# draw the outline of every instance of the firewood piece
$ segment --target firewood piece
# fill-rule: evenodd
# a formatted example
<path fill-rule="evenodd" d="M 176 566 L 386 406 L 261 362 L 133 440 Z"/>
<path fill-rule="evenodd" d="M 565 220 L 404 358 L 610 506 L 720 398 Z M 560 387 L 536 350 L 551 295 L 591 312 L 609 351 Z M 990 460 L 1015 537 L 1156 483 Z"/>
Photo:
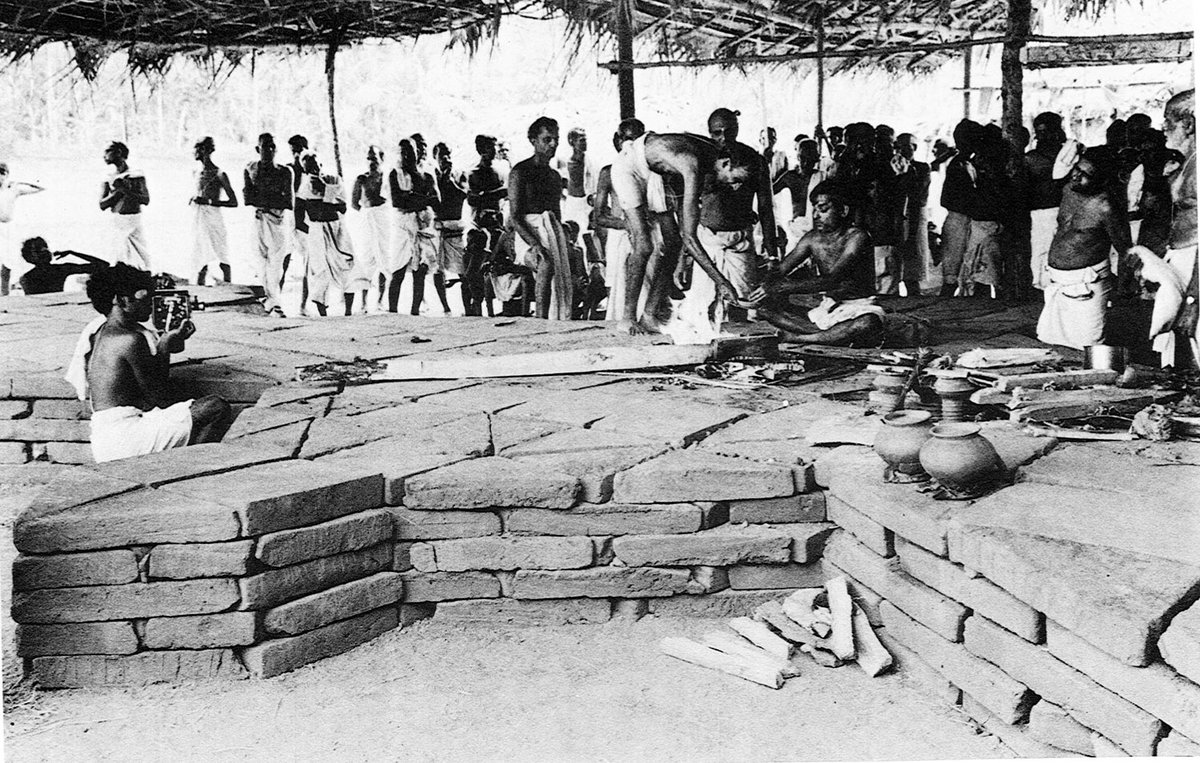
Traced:
<path fill-rule="evenodd" d="M 765 625 L 748 617 L 738 617 L 729 621 L 729 627 L 746 639 L 773 656 L 785 661 L 790 660 L 793 654 L 793 648 L 787 641 L 775 634 Z"/>
<path fill-rule="evenodd" d="M 1072 389 L 1096 385 L 1111 385 L 1115 383 L 1119 375 L 1116 371 L 1102 370 L 1078 369 L 1067 371 L 1022 374 L 1014 375 L 1000 375 L 995 380 L 994 386 L 1002 391 L 1009 391 L 1016 387 L 1036 388 L 1052 385 L 1060 389 Z"/>
<path fill-rule="evenodd" d="M 856 603 L 853 607 L 853 633 L 858 665 L 869 677 L 876 677 L 892 665 L 893 661 L 892 656 L 880 642 L 873 629 L 866 614 Z"/>
<path fill-rule="evenodd" d="M 832 628 L 831 624 L 821 621 L 814 621 L 811 627 L 813 633 L 820 638 L 827 639 L 830 635 Z"/>
<path fill-rule="evenodd" d="M 776 656 L 761 649 L 738 635 L 721 631 L 710 631 L 703 636 L 702 643 L 707 646 L 732 655 L 755 660 L 760 660 L 779 669 L 786 679 L 800 675 L 800 669 L 787 660 L 781 660 Z"/>
<path fill-rule="evenodd" d="M 683 637 L 666 637 L 660 641 L 660 649 L 664 654 L 686 662 L 722 672 L 772 688 L 777 689 L 783 687 L 784 679 L 782 673 L 778 668 L 757 660 L 753 660 L 728 654 Z"/>
<path fill-rule="evenodd" d="M 796 590 L 783 601 L 782 608 L 785 614 L 797 624 L 805 628 L 810 628 L 814 620 L 813 612 L 815 599 L 825 591 L 821 587 Z"/>
<path fill-rule="evenodd" d="M 838 658 L 831 652 L 825 649 L 815 647 L 805 644 L 800 647 L 801 651 L 807 654 L 816 662 L 823 667 L 832 668 L 838 668 L 845 663 Z"/>
<path fill-rule="evenodd" d="M 755 618 L 764 622 L 776 630 L 787 640 L 797 644 L 807 644 L 817 646 L 824 646 L 824 641 L 809 630 L 800 626 L 786 615 L 781 604 L 775 601 L 768 601 L 756 608 Z"/>
<path fill-rule="evenodd" d="M 825 586 L 829 596 L 830 610 L 833 616 L 832 633 L 830 639 L 831 650 L 839 659 L 848 660 L 855 658 L 855 648 L 853 628 L 853 602 L 849 594 L 845 578 L 838 576 L 826 582 Z"/>

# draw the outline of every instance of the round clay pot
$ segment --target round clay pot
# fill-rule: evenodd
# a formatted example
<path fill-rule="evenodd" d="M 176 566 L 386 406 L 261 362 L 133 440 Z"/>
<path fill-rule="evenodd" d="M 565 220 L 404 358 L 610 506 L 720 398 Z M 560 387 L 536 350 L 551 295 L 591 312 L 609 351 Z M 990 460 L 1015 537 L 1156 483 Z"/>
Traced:
<path fill-rule="evenodd" d="M 886 414 L 882 420 L 884 425 L 879 429 L 873 444 L 874 452 L 896 472 L 911 475 L 924 474 L 920 461 L 919 455 L 922 445 L 931 438 L 932 414 L 927 411 L 914 411 L 906 410 Z"/>
<path fill-rule="evenodd" d="M 980 426 L 970 423 L 944 423 L 931 427 L 932 436 L 920 449 L 919 460 L 923 468 L 942 485 L 958 492 L 970 492 L 996 479 L 1003 471 L 1003 463 L 992 444 L 980 434 Z"/>

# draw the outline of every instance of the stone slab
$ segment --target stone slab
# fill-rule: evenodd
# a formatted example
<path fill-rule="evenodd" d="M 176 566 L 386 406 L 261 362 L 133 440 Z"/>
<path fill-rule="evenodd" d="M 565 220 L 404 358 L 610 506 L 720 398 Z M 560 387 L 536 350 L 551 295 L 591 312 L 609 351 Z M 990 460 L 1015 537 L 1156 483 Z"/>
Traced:
<path fill-rule="evenodd" d="M 132 550 L 122 549 L 113 550 L 40 556 L 20 555 L 13 561 L 12 576 L 13 589 L 18 591 L 42 588 L 56 588 L 101 585 L 116 585 L 135 581 L 139 577 L 137 560 Z"/>
<path fill-rule="evenodd" d="M 433 431 L 442 425 L 472 415 L 477 423 L 481 420 L 485 431 L 487 422 L 486 415 L 451 409 L 423 402 L 384 408 L 355 415 L 330 415 L 314 422 L 309 431 L 309 436 L 301 450 L 301 458 L 312 458 L 391 437 L 403 432 L 406 438 L 413 437 L 431 445 Z M 457 453 L 462 443 L 446 443 L 451 448 L 440 452 Z"/>
<path fill-rule="evenodd" d="M 995 736 L 1019 758 L 1048 759 L 1070 757 L 1076 757 L 1075 753 L 1057 748 L 1040 742 L 1027 733 L 1027 727 L 1023 725 L 1014 725 L 1005 723 L 988 710 L 984 705 L 973 698 L 964 692 L 962 699 L 962 711 L 976 723 L 981 731 Z"/>
<path fill-rule="evenodd" d="M 542 509 L 512 509 L 502 513 L 505 532 L 515 534 L 570 536 L 601 536 L 692 533 L 701 529 L 703 521 L 703 509 L 694 503 L 662 504 L 582 503 L 566 511 Z"/>
<path fill-rule="evenodd" d="M 601 623 L 607 622 L 611 616 L 611 605 L 607 599 L 575 598 L 570 599 L 517 600 L 513 599 L 480 599 L 445 602 L 438 604 L 434 620 L 469 625 L 547 626 Z"/>
<path fill-rule="evenodd" d="M 531 569 L 553 570 L 576 569 L 590 566 L 594 560 L 594 549 L 591 539 L 586 537 L 540 537 L 502 536 L 430 541 L 436 561 L 436 570 L 428 569 L 423 571 L 459 572 L 473 570 L 508 570 Z M 422 570 L 422 565 L 417 562 L 416 549 L 413 549 L 413 564 Z"/>
<path fill-rule="evenodd" d="M 543 454 L 558 454 L 613 449 L 642 448 L 653 448 L 660 452 L 666 449 L 665 445 L 658 441 L 623 432 L 592 429 L 571 428 L 528 440 L 505 447 L 497 453 L 506 457 L 515 457 Z"/>
<path fill-rule="evenodd" d="M 568 508 L 575 503 L 580 490 L 579 479 L 572 475 L 540 469 L 511 459 L 493 457 L 477 459 L 440 468 L 409 478 L 406 483 L 404 505 L 409 508 L 424 509 L 468 509 L 500 507 Z"/>
<path fill-rule="evenodd" d="M 19 623 L 56 623 L 85 622 L 218 612 L 233 608 L 238 602 L 237 586 L 232 579 L 218 578 L 198 580 L 124 584 L 126 585 L 46 589 L 14 593 L 12 605 L 12 618 Z"/>
<path fill-rule="evenodd" d="M 252 676 L 260 678 L 269 678 L 298 668 L 315 661 L 340 654 L 369 641 L 398 626 L 398 614 L 396 606 L 389 606 L 324 626 L 300 635 L 269 640 L 241 650 L 240 657 Z"/>
<path fill-rule="evenodd" d="M 728 590 L 702 595 L 684 595 L 651 599 L 649 603 L 650 611 L 659 617 L 690 618 L 729 618 L 753 615 L 756 608 L 767 601 L 780 601 L 792 592 L 785 589 L 768 589 L 757 591 L 740 591 Z"/>
<path fill-rule="evenodd" d="M 1164 661 L 1182 675 L 1200 685 L 1200 605 L 1193 604 L 1189 609 L 1176 615 L 1172 620 L 1158 641 L 1158 649 Z"/>
<path fill-rule="evenodd" d="M 90 439 L 90 423 L 86 421 L 55 419 L 22 418 L 24 419 L 0 419 L 0 441 L 44 442 L 57 441 L 87 443 Z"/>
<path fill-rule="evenodd" d="M 410 477 L 466 460 L 470 457 L 462 454 L 447 454 L 415 449 L 400 439 L 390 438 L 357 447 L 350 448 L 317 458 L 316 463 L 351 471 L 382 474 L 384 481 L 384 500 L 387 505 L 397 506 L 403 503 L 406 482 Z"/>
<path fill-rule="evenodd" d="M 502 454 L 511 447 L 559 432 L 571 429 L 569 425 L 561 423 L 521 417 L 515 417 L 498 414 L 491 417 L 492 442 L 495 453 Z"/>
<path fill-rule="evenodd" d="M 458 511 L 448 510 L 424 511 L 393 507 L 390 511 L 393 519 L 394 529 L 394 537 L 398 540 L 428 540 L 481 537 L 500 534 L 502 528 L 500 516 L 494 513 L 482 511 Z M 524 511 L 542 511 L 554 515 L 562 512 L 530 509 Z"/>
<path fill-rule="evenodd" d="M 1138 501 L 1154 496 L 1165 506 L 1179 501 L 1179 509 L 1175 513 L 1176 522 L 1195 521 L 1197 514 L 1187 502 L 1194 494 L 1195 485 L 1200 484 L 1200 465 L 1192 463 L 1193 459 L 1171 457 L 1156 451 L 1153 444 L 1139 440 L 1131 443 L 1092 443 L 1063 446 L 1021 470 L 1020 479 L 1024 481 L 1070 488 L 1116 492 Z M 1169 515 L 1161 507 L 1146 506 L 1144 511 L 1155 511 L 1165 517 Z"/>
<path fill-rule="evenodd" d="M 412 572 L 401 573 L 404 584 L 404 602 L 409 603 L 443 602 L 451 600 L 497 598 L 501 596 L 501 584 L 495 574 L 483 572 L 432 573 Z"/>
<path fill-rule="evenodd" d="M 880 608 L 888 635 L 915 652 L 939 673 L 978 701 L 1005 723 L 1013 724 L 1025 722 L 1029 709 L 1038 698 L 1026 686 L 990 663 L 971 654 L 961 645 L 948 642 L 904 613 L 886 600 Z"/>
<path fill-rule="evenodd" d="M 25 418 L 31 415 L 31 401 L 23 400 L 0 400 L 0 419 L 4 419 L 8 420 Z"/>
<path fill-rule="evenodd" d="M 0 442 L 0 464 L 24 464 L 30 460 L 30 447 L 28 443 L 20 442 Z"/>
<path fill-rule="evenodd" d="M 659 565 L 669 566 L 706 565 L 722 566 L 740 563 L 784 563 L 791 558 L 791 538 L 788 534 L 763 528 L 741 528 L 719 527 L 687 535 L 629 535 L 615 538 L 612 543 L 613 552 L 622 563 L 632 567 Z"/>
<path fill-rule="evenodd" d="M 631 396 L 609 411 L 599 420 L 590 425 L 593 429 L 619 432 L 641 436 L 678 447 L 696 442 L 715 430 L 746 417 L 750 412 L 740 409 L 679 400 L 664 405 L 662 401 Z"/>
<path fill-rule="evenodd" d="M 816 522 L 823 522 L 826 517 L 826 495 L 822 492 L 812 492 L 777 498 L 729 501 L 729 521 L 735 523 L 762 524 Z"/>
<path fill-rule="evenodd" d="M 953 560 L 981 574 L 1022 601 L 1130 665 L 1146 665 L 1152 658 L 1155 644 L 1175 606 L 1192 592 L 1200 578 L 1200 569 L 1157 557 L 993 528 L 968 527 L 955 534 Z"/>
<path fill-rule="evenodd" d="M 251 612 L 228 612 L 216 614 L 147 619 L 142 637 L 146 647 L 150 649 L 204 649 L 250 645 L 256 641 L 256 615 Z"/>
<path fill-rule="evenodd" d="M 131 623 L 127 621 L 112 622 L 67 623 L 48 625 L 21 625 L 16 628 L 17 656 L 25 658 L 58 655 L 98 654 L 115 655 L 132 654 L 138 650 L 138 640 Z"/>
<path fill-rule="evenodd" d="M 254 546 L 254 557 L 264 564 L 277 568 L 373 546 L 393 538 L 393 522 L 391 513 L 386 509 L 376 509 L 343 516 L 323 523 L 266 534 L 258 538 Z"/>
<path fill-rule="evenodd" d="M 196 478 L 170 484 L 161 489 L 180 495 L 198 497 L 235 509 L 241 521 L 242 537 L 273 532 L 316 523 L 381 506 L 383 502 L 383 481 L 381 475 L 347 474 L 338 469 L 299 460 L 254 466 L 218 475 Z"/>
<path fill-rule="evenodd" d="M 724 428 L 706 438 L 707 443 L 752 441 L 795 440 L 797 446 L 803 446 L 808 428 L 815 422 L 830 415 L 843 414 L 863 416 L 861 409 L 846 403 L 832 401 L 813 395 L 806 397 L 802 403 L 788 406 L 774 411 L 754 415 Z"/>
<path fill-rule="evenodd" d="M 244 575 L 249 572 L 254 543 L 251 538 L 221 543 L 193 544 L 164 544 L 155 546 L 150 552 L 147 570 L 150 578 L 173 579 L 187 579 L 211 577 L 234 577 Z"/>
<path fill-rule="evenodd" d="M 96 463 L 89 443 L 59 442 L 49 442 L 31 445 L 31 456 L 40 461 L 43 457 L 48 461 L 61 464 L 88 465 Z"/>
<path fill-rule="evenodd" d="M 272 608 L 291 600 L 391 568 L 393 562 L 391 543 L 381 543 L 375 547 L 317 559 L 288 567 L 273 569 L 237 580 L 241 595 L 239 610 L 260 610 Z"/>
<path fill-rule="evenodd" d="M 233 680 L 247 678 L 246 671 L 230 649 L 149 651 L 127 656 L 111 656 L 89 655 L 44 657 L 34 658 L 31 663 L 31 673 L 40 688 L 48 689 L 104 687 L 117 686 L 139 686 L 157 683 L 181 683 L 189 681 L 210 679 Z"/>
<path fill-rule="evenodd" d="M 830 495 L 827 501 L 827 509 L 829 520 L 854 536 L 856 540 L 881 557 L 894 557 L 895 537 L 893 532 L 855 509 L 837 496 Z"/>
<path fill-rule="evenodd" d="M 613 447 L 591 450 L 578 450 L 555 453 L 541 453 L 525 455 L 512 455 L 513 460 L 537 469 L 576 476 L 580 483 L 579 500 L 591 503 L 604 503 L 612 498 L 615 478 L 617 474 L 663 453 L 666 449 L 665 444 L 633 447 Z"/>
<path fill-rule="evenodd" d="M 282 404 L 273 407 L 253 406 L 245 409 L 239 413 L 226 434 L 226 439 L 232 440 L 254 434 L 302 422 L 309 422 L 318 417 L 323 415 L 324 411 L 318 413 L 316 408 L 302 404 L 298 405 L 292 404 Z"/>
<path fill-rule="evenodd" d="M 91 416 L 86 402 L 78 400 L 43 400 L 33 400 L 31 416 L 35 418 L 78 420 L 88 420 Z M 19 416 L 4 416 L 4 404 L 0 402 L 0 419 L 7 418 L 19 418 Z"/>
<path fill-rule="evenodd" d="M 403 596 L 403 581 L 400 573 L 390 572 L 379 572 L 371 576 L 333 587 L 264 611 L 261 616 L 263 629 L 271 635 L 295 635 L 378 608 L 399 603 Z"/>
<path fill-rule="evenodd" d="M 632 568 L 612 567 L 597 567 L 583 570 L 520 570 L 515 573 L 507 595 L 516 599 L 566 599 L 582 597 L 591 598 L 635 598 L 669 596 L 685 592 L 691 576 L 688 570 L 641 567 Z"/>
<path fill-rule="evenodd" d="M 733 565 L 727 568 L 729 586 L 735 590 L 788 589 L 820 587 L 826 579 L 819 564 L 789 564 L 743 564 Z"/>
<path fill-rule="evenodd" d="M 1169 734 L 1160 741 L 1157 748 L 1157 756 L 1162 757 L 1200 757 L 1200 743 L 1194 742 L 1173 729 Z"/>
<path fill-rule="evenodd" d="M 876 634 L 880 641 L 893 658 L 893 669 L 901 674 L 907 682 L 915 684 L 924 691 L 931 694 L 945 705 L 956 706 L 960 703 L 962 696 L 961 690 L 933 668 L 915 652 L 897 641 L 889 635 L 886 628 L 877 627 Z"/>
<path fill-rule="evenodd" d="M 1045 649 L 1030 643 L 977 615 L 968 621 L 966 629 L 966 648 L 972 653 L 998 666 L 1008 674 L 1027 685 L 1040 696 L 1062 707 L 1083 724 L 1101 733 L 1133 755 L 1152 756 L 1155 742 L 1163 731 L 1162 722 L 1058 659 Z"/>
<path fill-rule="evenodd" d="M 222 442 L 195 445 L 184 448 L 177 448 L 132 459 L 122 459 L 95 465 L 89 468 L 108 477 L 136 482 L 150 487 L 154 487 L 186 479 L 223 473 L 246 467 L 278 460 L 278 456 L 263 453 L 257 449 L 235 444 Z"/>
<path fill-rule="evenodd" d="M 284 459 L 296 457 L 307 435 L 311 422 L 307 421 L 301 421 L 295 423 L 234 438 L 225 438 L 227 443 L 253 449 L 264 454 Z"/>
<path fill-rule="evenodd" d="M 614 500 L 627 503 L 668 503 L 704 500 L 719 501 L 778 497 L 791 495 L 797 492 L 790 468 L 718 455 L 690 448 L 684 451 L 672 451 L 618 474 L 614 484 Z"/>

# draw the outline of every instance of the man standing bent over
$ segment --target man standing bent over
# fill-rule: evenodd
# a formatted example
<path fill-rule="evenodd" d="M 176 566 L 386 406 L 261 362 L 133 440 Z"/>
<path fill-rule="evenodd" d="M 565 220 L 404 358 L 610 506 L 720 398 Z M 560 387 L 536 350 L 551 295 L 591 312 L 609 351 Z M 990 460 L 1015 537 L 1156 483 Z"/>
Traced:
<path fill-rule="evenodd" d="M 259 259 L 259 275 L 265 292 L 264 307 L 271 316 L 283 317 L 281 292 L 285 271 L 285 259 L 289 252 L 289 231 L 286 222 L 287 213 L 293 208 L 293 178 L 290 168 L 275 163 L 276 145 L 270 132 L 259 135 L 256 150 L 260 159 L 248 164 L 244 172 L 243 197 L 246 205 L 255 208 L 255 250 Z"/>
<path fill-rule="evenodd" d="M 93 274 L 86 289 L 93 306 L 103 316 L 92 321 L 81 335 L 65 378 L 74 385 L 81 399 L 90 400 L 93 411 L 90 436 L 94 459 L 99 462 L 158 452 L 185 445 L 220 441 L 234 419 L 229 404 L 215 395 L 171 404 L 168 391 L 170 353 L 183 351 L 186 339 L 196 332 L 190 320 L 160 335 L 141 325 L 152 317 L 155 281 L 149 272 L 120 263 Z"/>

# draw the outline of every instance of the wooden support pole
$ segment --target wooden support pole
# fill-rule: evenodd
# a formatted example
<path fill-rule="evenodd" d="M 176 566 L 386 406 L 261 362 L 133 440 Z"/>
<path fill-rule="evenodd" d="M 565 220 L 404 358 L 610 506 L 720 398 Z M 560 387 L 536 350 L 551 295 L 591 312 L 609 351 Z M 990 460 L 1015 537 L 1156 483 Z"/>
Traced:
<path fill-rule="evenodd" d="M 617 42 L 617 53 L 618 63 L 624 65 L 633 65 L 633 35 L 632 26 L 633 2 L 617 2 L 614 8 Z M 619 97 L 620 118 L 624 120 L 636 116 L 634 81 L 634 70 L 623 66 L 616 71 Z"/>
<path fill-rule="evenodd" d="M 340 144 L 337 124 L 335 102 L 335 74 L 336 56 L 338 44 L 335 40 L 327 47 L 325 62 L 325 71 L 327 87 L 327 98 L 334 152 L 335 163 L 338 176 L 344 178 L 340 149 Z"/>
<path fill-rule="evenodd" d="M 970 119 L 971 115 L 971 109 L 972 89 L 971 85 L 972 63 L 973 51 L 971 47 L 964 50 L 963 69 L 963 119 Z"/>
<path fill-rule="evenodd" d="M 1002 114 L 1001 125 L 1004 137 L 1014 143 L 1023 123 L 1023 77 L 1022 50 L 1030 33 L 1032 6 L 1031 0 L 1008 0 L 1007 32 L 1001 55 L 1002 95 Z"/>
<path fill-rule="evenodd" d="M 825 9 L 821 5 L 818 9 L 818 20 L 816 44 L 817 48 L 817 126 L 823 128 L 825 75 L 824 66 L 824 21 Z"/>

